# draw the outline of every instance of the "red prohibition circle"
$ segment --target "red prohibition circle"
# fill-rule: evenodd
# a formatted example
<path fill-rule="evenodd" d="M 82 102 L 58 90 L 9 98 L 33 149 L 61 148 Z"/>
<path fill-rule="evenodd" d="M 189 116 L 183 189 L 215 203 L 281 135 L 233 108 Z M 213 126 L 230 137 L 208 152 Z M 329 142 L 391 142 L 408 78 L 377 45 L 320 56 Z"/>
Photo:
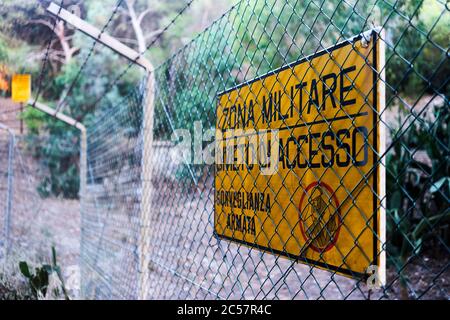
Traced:
<path fill-rule="evenodd" d="M 321 253 L 328 251 L 335 246 L 337 241 L 342 223 L 341 213 L 338 200 L 333 190 L 330 186 L 323 182 L 315 181 L 307 186 L 301 198 L 299 205 L 299 215 L 300 223 L 299 223 L 301 232 L 306 242 L 309 238 L 305 231 L 304 222 L 301 215 L 303 201 L 305 200 L 305 196 L 312 187 L 319 186 L 325 188 L 329 193 L 335 203 L 337 209 L 338 225 L 334 236 L 332 240 L 328 244 L 328 245 L 322 248 L 315 246 L 312 242 L 309 246 L 316 252 Z"/>

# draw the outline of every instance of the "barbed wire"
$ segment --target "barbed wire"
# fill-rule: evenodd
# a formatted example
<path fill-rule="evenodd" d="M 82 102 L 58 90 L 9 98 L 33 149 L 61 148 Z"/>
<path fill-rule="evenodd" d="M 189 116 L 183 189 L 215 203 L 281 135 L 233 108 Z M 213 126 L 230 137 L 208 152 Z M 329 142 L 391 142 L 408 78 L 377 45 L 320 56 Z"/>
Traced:
<path fill-rule="evenodd" d="M 63 106 L 66 99 L 72 91 L 80 76 L 83 72 L 95 48 L 98 41 L 94 40 L 90 49 L 87 55 L 73 80 L 69 86 L 67 90 L 56 108 L 56 112 L 58 112 L 62 106 Z M 98 38 L 100 38 L 104 32 L 105 32 L 109 25 L 111 23 L 119 8 L 123 2 L 123 0 L 119 0 L 116 5 L 111 15 L 105 24 L 101 29 L 100 34 L 99 32 Z"/>
<path fill-rule="evenodd" d="M 130 61 L 125 69 L 111 82 L 106 87 L 105 93 L 107 92 L 117 84 L 128 72 L 136 63 L 143 55 L 147 51 L 168 31 L 171 26 L 175 24 L 179 17 L 181 17 L 185 12 L 192 4 L 195 0 L 190 0 L 171 20 L 153 39 L 143 52 L 139 52 L 135 59 Z M 89 109 L 91 110 L 95 110 L 97 105 L 106 97 L 106 93 L 99 98 L 95 101 L 94 101 Z M 81 119 L 76 119 L 79 120 Z"/>

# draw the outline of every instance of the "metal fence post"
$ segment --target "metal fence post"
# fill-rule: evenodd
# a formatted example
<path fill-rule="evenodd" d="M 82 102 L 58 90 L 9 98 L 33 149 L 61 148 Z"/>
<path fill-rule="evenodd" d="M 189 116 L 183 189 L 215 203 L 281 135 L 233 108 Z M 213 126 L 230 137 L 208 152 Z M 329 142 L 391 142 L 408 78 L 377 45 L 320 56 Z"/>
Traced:
<path fill-rule="evenodd" d="M 150 63 L 147 69 L 148 75 L 147 79 L 145 100 L 143 114 L 144 112 L 143 123 L 143 144 L 142 167 L 142 187 L 141 202 L 142 206 L 140 212 L 140 231 L 138 244 L 139 266 L 138 298 L 142 300 L 146 299 L 148 295 L 148 288 L 147 281 L 149 278 L 149 262 L 150 234 L 150 221 L 152 206 L 152 169 L 153 126 L 154 110 L 154 80 L 153 68 Z"/>
<path fill-rule="evenodd" d="M 5 216 L 4 234 L 5 236 L 4 252 L 6 257 L 8 256 L 10 247 L 10 235 L 11 219 L 13 196 L 13 186 L 14 168 L 13 164 L 14 158 L 15 138 L 13 134 L 8 130 L 9 137 L 8 164 L 8 171 L 7 190 Z"/>
<path fill-rule="evenodd" d="M 52 2 L 47 9 L 47 11 L 66 22 L 107 47 L 145 69 L 147 74 L 147 80 L 145 102 L 144 104 L 143 137 L 142 178 L 141 210 L 140 211 L 140 228 L 139 237 L 137 245 L 138 257 L 138 270 L 139 274 L 138 285 L 138 299 L 145 299 L 147 295 L 146 283 L 149 275 L 148 265 L 149 261 L 147 253 L 149 248 L 148 239 L 149 228 L 148 221 L 150 216 L 151 208 L 152 189 L 151 182 L 152 169 L 151 162 L 153 137 L 154 91 L 154 68 L 151 62 L 145 58 L 144 52 L 138 52 L 127 46 L 109 35 L 71 13 Z"/>
<path fill-rule="evenodd" d="M 81 215 L 80 219 L 83 219 L 83 205 L 85 202 L 86 191 L 87 181 L 87 136 L 86 129 L 83 125 L 79 127 L 80 131 L 80 191 L 79 195 L 80 199 L 80 215 Z M 84 295 L 85 291 L 82 287 L 84 283 L 80 280 L 80 294 L 82 299 L 85 299 Z M 84 264 L 80 263 L 80 274 L 83 274 L 82 269 L 83 265 Z M 81 239 L 83 239 L 83 229 L 81 229 Z M 82 241 L 81 244 L 82 246 Z"/>
<path fill-rule="evenodd" d="M 85 197 L 87 178 L 87 137 L 86 130 L 84 127 L 80 129 L 81 136 L 80 137 L 80 198 L 84 198 Z"/>

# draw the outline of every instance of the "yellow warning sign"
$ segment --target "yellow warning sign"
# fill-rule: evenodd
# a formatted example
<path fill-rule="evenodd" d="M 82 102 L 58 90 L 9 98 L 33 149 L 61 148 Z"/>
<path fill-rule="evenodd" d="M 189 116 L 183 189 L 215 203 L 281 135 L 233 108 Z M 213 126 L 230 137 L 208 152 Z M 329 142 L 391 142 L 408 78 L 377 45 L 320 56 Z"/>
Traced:
<path fill-rule="evenodd" d="M 384 150 L 384 133 L 380 116 L 384 100 L 383 74 L 379 66 L 384 64 L 384 49 L 376 31 L 371 31 L 327 49 L 220 93 L 218 98 L 216 130 L 215 205 L 214 229 L 217 236 L 229 240 L 358 279 L 365 279 L 374 273 L 379 283 L 384 283 L 385 263 L 385 249 L 381 247 L 385 240 L 384 187 L 384 167 L 381 162 Z"/>
<path fill-rule="evenodd" d="M 14 102 L 21 103 L 26 102 L 30 99 L 31 93 L 31 75 L 27 74 L 15 74 L 12 78 L 12 99 Z"/>

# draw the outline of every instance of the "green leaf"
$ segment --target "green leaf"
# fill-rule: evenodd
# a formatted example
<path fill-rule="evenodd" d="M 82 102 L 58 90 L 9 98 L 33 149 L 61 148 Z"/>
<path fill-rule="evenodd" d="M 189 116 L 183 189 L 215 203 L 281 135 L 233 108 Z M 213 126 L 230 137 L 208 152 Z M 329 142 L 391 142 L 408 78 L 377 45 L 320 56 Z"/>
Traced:
<path fill-rule="evenodd" d="M 414 242 L 414 254 L 418 255 L 420 252 L 422 246 L 422 242 L 423 240 L 424 239 L 420 238 L 415 241 Z"/>
<path fill-rule="evenodd" d="M 57 265 L 56 252 L 55 248 L 56 247 L 52 246 L 52 256 L 53 266 L 56 266 Z"/>
<path fill-rule="evenodd" d="M 54 273 L 55 272 L 59 275 L 61 272 L 61 270 L 59 266 L 54 266 L 53 269 Z"/>
<path fill-rule="evenodd" d="M 401 221 L 400 214 L 399 216 L 398 210 L 394 210 L 394 221 L 397 227 L 398 227 Z"/>
<path fill-rule="evenodd" d="M 31 274 L 29 270 L 29 268 L 27 262 L 23 261 L 20 261 L 19 264 L 19 268 L 21 272 L 25 277 L 30 278 L 31 278 Z"/>
<path fill-rule="evenodd" d="M 417 224 L 412 233 L 413 238 L 415 239 L 419 239 L 426 231 L 429 226 L 435 223 L 440 220 L 449 219 L 450 217 L 450 211 L 445 213 L 435 215 L 428 218 L 424 218 Z"/>
<path fill-rule="evenodd" d="M 47 265 L 43 265 L 42 268 L 43 271 L 44 269 L 46 273 L 49 274 L 53 272 L 53 270 L 52 266 L 45 264 Z"/>
<path fill-rule="evenodd" d="M 440 190 L 445 184 L 446 182 L 449 187 L 450 187 L 450 177 L 444 177 L 442 178 L 436 182 L 435 181 L 431 187 L 430 187 L 429 191 L 432 193 L 434 193 Z"/>
<path fill-rule="evenodd" d="M 401 209 L 401 199 L 402 201 L 401 192 L 398 190 L 396 190 L 392 195 L 390 201 L 390 208 L 393 209 Z M 398 216 L 398 213 L 397 214 Z"/>
<path fill-rule="evenodd" d="M 45 296 L 48 285 L 48 279 L 49 279 L 47 270 L 45 268 L 41 268 L 39 273 L 37 277 L 36 276 L 37 281 L 36 285 L 37 285 L 36 289 L 40 291 L 41 291 Z"/>

